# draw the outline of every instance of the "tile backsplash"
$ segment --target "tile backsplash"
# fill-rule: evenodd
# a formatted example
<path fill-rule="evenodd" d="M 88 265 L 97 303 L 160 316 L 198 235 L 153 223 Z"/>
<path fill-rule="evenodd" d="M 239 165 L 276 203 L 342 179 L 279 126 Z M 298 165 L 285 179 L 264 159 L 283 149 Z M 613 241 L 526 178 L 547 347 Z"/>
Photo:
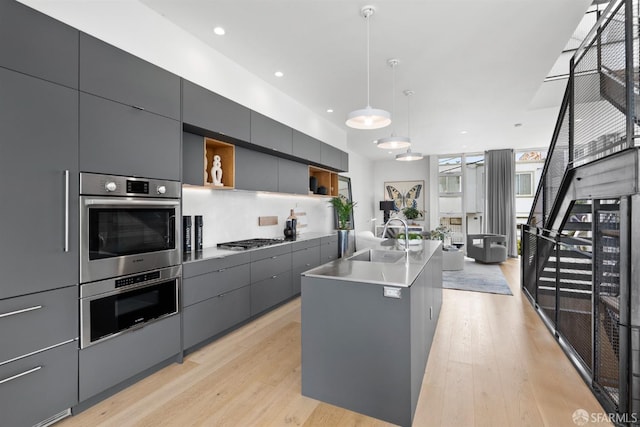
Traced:
<path fill-rule="evenodd" d="M 235 190 L 214 190 L 206 188 L 183 187 L 183 216 L 203 215 L 203 247 L 214 247 L 217 243 L 258 237 L 267 238 L 284 237 L 283 230 L 291 209 L 297 212 L 306 214 L 299 217 L 299 222 L 302 226 L 298 228 L 299 234 L 311 232 L 331 232 L 334 228 L 334 222 L 333 211 L 329 203 L 329 198 L 313 196 L 299 196 L 284 194 L 255 192 Z M 259 226 L 258 221 L 259 216 L 278 216 L 278 225 Z"/>

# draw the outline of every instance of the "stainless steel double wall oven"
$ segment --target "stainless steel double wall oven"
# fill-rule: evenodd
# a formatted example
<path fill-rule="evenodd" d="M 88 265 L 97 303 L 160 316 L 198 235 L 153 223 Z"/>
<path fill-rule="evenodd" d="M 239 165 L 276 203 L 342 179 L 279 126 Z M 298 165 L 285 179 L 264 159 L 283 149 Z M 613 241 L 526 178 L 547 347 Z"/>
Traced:
<path fill-rule="evenodd" d="M 133 328 L 140 327 L 149 322 L 178 313 L 179 309 L 179 292 L 181 280 L 180 217 L 180 182 L 129 177 L 80 173 L 80 309 L 81 347 L 83 348 Z"/>

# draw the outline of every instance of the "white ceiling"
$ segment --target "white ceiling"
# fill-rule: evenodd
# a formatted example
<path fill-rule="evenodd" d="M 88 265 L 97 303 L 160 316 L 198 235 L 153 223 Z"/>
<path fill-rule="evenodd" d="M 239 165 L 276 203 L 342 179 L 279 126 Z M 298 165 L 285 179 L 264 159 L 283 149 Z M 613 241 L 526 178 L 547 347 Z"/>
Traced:
<path fill-rule="evenodd" d="M 407 134 L 408 102 L 402 91 L 408 89 L 415 91 L 410 106 L 412 150 L 428 154 L 443 154 L 509 147 L 516 148 L 548 147 L 565 84 L 542 84 L 592 0 L 377 0 L 369 3 L 360 0 L 141 0 L 149 7 L 202 40 L 219 52 L 347 131 L 349 148 L 371 159 L 392 158 L 398 151 L 391 154 L 374 146 L 371 141 L 392 133 Z M 344 125 L 346 113 L 366 106 L 366 20 L 360 16 L 361 7 L 372 4 L 377 9 L 371 20 L 371 106 L 392 111 L 392 126 L 373 131 L 351 130 Z M 397 57 L 395 107 L 392 98 L 392 72 L 386 61 Z M 215 26 L 223 26 L 227 33 L 222 37 L 212 34 Z M 276 69 L 285 73 L 283 78 L 274 77 Z"/>

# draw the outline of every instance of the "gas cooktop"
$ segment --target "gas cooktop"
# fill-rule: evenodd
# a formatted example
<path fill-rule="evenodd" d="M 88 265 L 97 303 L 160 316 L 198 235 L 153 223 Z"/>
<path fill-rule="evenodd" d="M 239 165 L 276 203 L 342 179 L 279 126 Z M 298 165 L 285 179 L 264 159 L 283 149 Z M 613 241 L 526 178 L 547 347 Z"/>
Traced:
<path fill-rule="evenodd" d="M 220 243 L 216 246 L 221 249 L 238 250 L 244 250 L 282 243 L 285 241 L 282 239 L 268 238 L 253 238 L 255 239 L 250 239 L 228 242 Z"/>

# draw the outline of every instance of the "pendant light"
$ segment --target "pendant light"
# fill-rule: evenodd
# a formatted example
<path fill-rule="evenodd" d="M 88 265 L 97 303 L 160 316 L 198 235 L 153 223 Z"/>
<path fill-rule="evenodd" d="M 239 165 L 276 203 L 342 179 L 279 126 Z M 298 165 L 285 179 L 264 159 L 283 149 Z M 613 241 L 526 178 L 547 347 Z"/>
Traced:
<path fill-rule="evenodd" d="M 398 149 L 410 147 L 411 143 L 410 138 L 405 136 L 397 136 L 394 129 L 392 132 L 390 137 L 382 138 L 377 140 L 377 147 L 383 149 Z M 392 111 L 395 115 L 395 68 L 399 62 L 397 59 L 390 59 L 386 62 L 392 69 L 392 98 L 393 102 L 392 107 Z"/>
<path fill-rule="evenodd" d="M 355 110 L 348 114 L 346 122 L 347 126 L 357 129 L 378 129 L 387 126 L 391 123 L 390 113 L 381 109 L 375 109 L 370 106 L 370 39 L 369 22 L 370 18 L 375 12 L 374 6 L 364 6 L 361 10 L 361 15 L 366 19 L 367 35 L 367 106 L 363 109 Z"/>
<path fill-rule="evenodd" d="M 406 152 L 396 155 L 396 160 L 401 161 L 410 161 L 419 160 L 423 159 L 423 154 L 416 152 L 412 152 L 409 147 Z M 407 96 L 408 110 L 408 134 L 410 137 L 410 101 L 409 103 L 410 97 L 415 93 L 411 90 L 407 90 L 403 92 Z"/>

